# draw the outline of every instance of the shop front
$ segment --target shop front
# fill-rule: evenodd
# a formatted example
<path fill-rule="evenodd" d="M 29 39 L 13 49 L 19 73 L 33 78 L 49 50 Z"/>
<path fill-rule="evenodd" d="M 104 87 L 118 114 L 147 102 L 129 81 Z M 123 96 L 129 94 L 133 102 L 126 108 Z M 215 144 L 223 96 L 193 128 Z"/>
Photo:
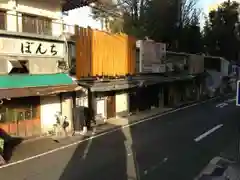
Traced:
<path fill-rule="evenodd" d="M 95 114 L 96 120 L 107 119 L 111 118 L 116 117 L 116 92 L 114 91 L 110 91 L 108 92 L 94 92 L 94 99 L 95 103 L 93 105 L 95 110 Z"/>
<path fill-rule="evenodd" d="M 34 97 L 29 97 L 15 98 L 7 100 L 8 99 L 1 100 L 0 111 L 0 128 L 9 134 L 15 136 L 19 136 L 24 137 L 37 135 L 41 133 L 40 109 L 40 97 L 38 96 L 32 96 Z"/>
<path fill-rule="evenodd" d="M 65 74 L 50 74 L 48 75 L 32 75 L 30 76 L 26 75 L 0 76 L 0 128 L 10 135 L 15 136 L 24 137 L 37 136 L 48 132 L 53 129 L 53 124 L 56 123 L 56 119 L 55 114 L 60 111 L 64 116 L 67 116 L 69 121 L 72 121 L 72 113 L 71 115 L 72 105 L 71 92 L 74 92 L 78 86 L 73 83 L 72 79 Z"/>

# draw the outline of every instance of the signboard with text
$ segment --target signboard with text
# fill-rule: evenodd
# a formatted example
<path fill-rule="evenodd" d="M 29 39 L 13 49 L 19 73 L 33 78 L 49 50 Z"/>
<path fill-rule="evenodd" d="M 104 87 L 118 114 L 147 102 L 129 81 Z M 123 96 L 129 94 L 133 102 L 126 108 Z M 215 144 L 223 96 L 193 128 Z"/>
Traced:
<path fill-rule="evenodd" d="M 160 73 L 163 68 L 161 68 L 162 62 L 163 64 L 163 59 L 166 52 L 166 45 L 163 43 L 158 43 L 151 40 L 142 40 L 140 41 L 139 42 L 140 49 L 139 60 L 139 66 L 140 72 L 146 73 L 150 73 L 152 72 L 156 73 Z"/>
<path fill-rule="evenodd" d="M 64 47 L 64 43 L 58 42 L 42 41 L 40 40 L 35 40 L 20 38 L 12 38 L 0 37 L 0 54 L 9 55 L 28 56 L 35 56 L 46 57 L 44 56 L 51 57 L 64 57 L 64 53 L 65 51 Z"/>

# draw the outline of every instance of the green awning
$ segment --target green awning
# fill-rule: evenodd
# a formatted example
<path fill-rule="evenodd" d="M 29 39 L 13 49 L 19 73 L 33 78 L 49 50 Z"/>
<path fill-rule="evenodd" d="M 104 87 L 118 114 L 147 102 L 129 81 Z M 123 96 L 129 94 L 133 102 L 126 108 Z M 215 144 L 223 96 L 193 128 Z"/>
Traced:
<path fill-rule="evenodd" d="M 73 84 L 73 80 L 72 79 L 68 74 L 60 73 L 58 74 L 40 74 L 30 75 L 26 74 L 8 75 L 0 75 L 0 87 L 1 89 L 10 88 L 16 88 L 33 87 L 50 86 L 69 85 Z"/>

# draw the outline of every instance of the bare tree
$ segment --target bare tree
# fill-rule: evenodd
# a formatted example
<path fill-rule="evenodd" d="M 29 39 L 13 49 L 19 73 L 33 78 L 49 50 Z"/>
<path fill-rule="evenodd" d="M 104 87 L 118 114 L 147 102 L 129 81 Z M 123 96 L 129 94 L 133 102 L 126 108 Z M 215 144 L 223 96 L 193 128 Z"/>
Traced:
<path fill-rule="evenodd" d="M 197 20 L 198 21 L 201 14 L 201 10 L 196 8 L 198 0 L 182 0 L 180 7 L 181 5 L 180 19 L 181 17 L 180 21 L 182 26 L 190 24 L 192 22 Z M 197 17 L 198 19 L 198 20 L 196 19 Z"/>

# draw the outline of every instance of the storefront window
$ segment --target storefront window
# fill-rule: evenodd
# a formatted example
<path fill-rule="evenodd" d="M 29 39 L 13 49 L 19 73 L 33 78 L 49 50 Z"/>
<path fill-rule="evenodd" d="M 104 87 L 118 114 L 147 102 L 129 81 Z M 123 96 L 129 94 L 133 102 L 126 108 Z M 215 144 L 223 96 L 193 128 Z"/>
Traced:
<path fill-rule="evenodd" d="M 0 110 L 0 123 L 5 123 L 6 121 L 6 116 L 5 112 L 1 109 Z"/>
<path fill-rule="evenodd" d="M 31 120 L 37 118 L 39 118 L 38 117 L 39 97 L 33 97 L 29 98 L 21 98 L 9 100 L 4 100 L 4 102 L 1 106 L 0 104 L 0 123 L 9 123 L 16 122 L 24 120 Z"/>
<path fill-rule="evenodd" d="M 24 114 L 24 112 L 17 112 L 19 111 L 16 112 L 17 116 L 17 121 L 20 121 L 25 119 Z"/>
<path fill-rule="evenodd" d="M 24 118 L 28 120 L 32 119 L 32 113 L 33 115 L 32 110 L 33 108 L 26 110 L 24 116 L 26 117 Z"/>
<path fill-rule="evenodd" d="M 5 111 L 6 123 L 9 122 L 9 123 L 12 122 L 16 122 L 16 115 L 15 110 L 7 107 L 5 107 Z"/>

